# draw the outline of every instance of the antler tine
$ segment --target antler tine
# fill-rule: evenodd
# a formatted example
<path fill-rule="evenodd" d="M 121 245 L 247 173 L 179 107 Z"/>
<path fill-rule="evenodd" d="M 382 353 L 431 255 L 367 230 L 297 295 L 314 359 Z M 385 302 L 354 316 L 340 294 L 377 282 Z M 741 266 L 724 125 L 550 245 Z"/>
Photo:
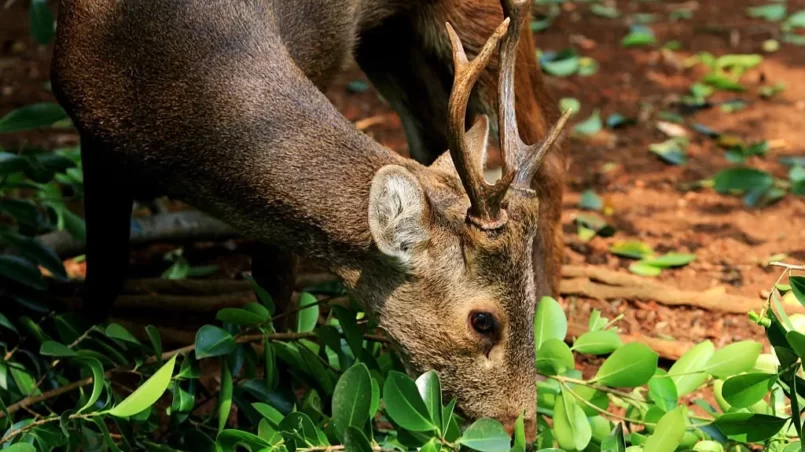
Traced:
<path fill-rule="evenodd" d="M 568 109 L 551 129 L 545 138 L 539 143 L 529 146 L 524 154 L 524 158 L 522 166 L 520 167 L 514 180 L 514 184 L 518 186 L 529 187 L 533 178 L 541 165 L 543 159 L 561 134 L 569 119 L 572 115 L 572 110 Z"/>
<path fill-rule="evenodd" d="M 480 142 L 476 139 L 468 139 L 465 125 L 467 108 L 471 93 L 475 83 L 487 65 L 499 41 L 506 34 L 510 21 L 507 17 L 498 27 L 472 62 L 468 60 L 460 39 L 450 24 L 445 23 L 451 44 L 454 62 L 454 81 L 449 100 L 448 111 L 448 143 L 450 152 L 459 176 L 470 200 L 468 218 L 484 230 L 498 227 L 505 222 L 505 214 L 500 207 L 503 195 L 513 179 L 514 173 L 499 180 L 495 185 L 490 185 L 485 181 L 478 161 L 473 163 L 470 146 L 486 146 L 486 142 Z M 488 129 L 486 117 L 482 117 L 472 126 Z"/>
<path fill-rule="evenodd" d="M 570 111 L 566 112 L 550 131 L 544 140 L 532 145 L 525 144 L 520 137 L 516 119 L 514 84 L 515 66 L 520 33 L 528 18 L 531 0 L 501 0 L 504 15 L 512 19 L 512 23 L 506 36 L 502 39 L 500 54 L 500 65 L 498 89 L 498 119 L 501 153 L 504 165 L 504 174 L 512 177 L 516 186 L 530 188 L 531 181 L 539 168 L 545 155 L 560 135 L 570 116 Z"/>
<path fill-rule="evenodd" d="M 503 174 L 513 174 L 522 163 L 522 149 L 525 145 L 520 138 L 516 120 L 515 105 L 514 81 L 516 57 L 521 28 L 526 18 L 529 4 L 531 0 L 501 0 L 504 16 L 512 20 L 508 33 L 502 40 L 500 47 L 500 56 L 498 80 L 498 125 L 500 141 L 500 150 L 503 163 Z"/>

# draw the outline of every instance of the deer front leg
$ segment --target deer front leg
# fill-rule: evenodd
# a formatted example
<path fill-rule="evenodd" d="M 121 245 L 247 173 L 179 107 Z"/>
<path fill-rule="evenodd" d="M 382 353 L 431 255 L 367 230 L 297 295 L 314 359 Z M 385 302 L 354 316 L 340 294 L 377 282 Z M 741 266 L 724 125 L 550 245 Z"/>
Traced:
<path fill-rule="evenodd" d="M 101 143 L 82 134 L 81 139 L 81 151 L 84 186 L 84 204 L 86 228 L 86 257 L 87 269 L 83 295 L 84 301 L 81 311 L 94 323 L 105 322 L 123 285 L 129 265 L 129 243 L 131 212 L 134 200 L 132 187 L 115 168 L 117 163 L 109 157 L 112 152 Z"/>
<path fill-rule="evenodd" d="M 292 297 L 296 275 L 297 264 L 298 258 L 293 254 L 272 246 L 256 243 L 251 253 L 252 263 L 251 262 L 252 275 L 256 283 L 268 292 L 275 304 L 275 315 L 286 313 L 292 308 Z M 275 323 L 275 328 L 279 331 L 287 329 L 289 315 L 279 317 Z"/>
<path fill-rule="evenodd" d="M 469 56 L 474 57 L 504 17 L 498 0 L 482 0 L 471 2 L 456 0 L 440 0 L 428 2 L 421 2 L 384 20 L 380 25 L 362 31 L 356 53 L 358 63 L 379 91 L 400 115 L 405 131 L 411 156 L 423 164 L 430 164 L 447 149 L 447 105 L 453 78 L 450 45 L 444 23 L 458 24 L 455 28 Z M 564 244 L 561 227 L 561 208 L 566 158 L 560 146 L 546 156 L 532 184 L 540 199 L 539 235 L 534 246 L 535 281 L 539 295 L 558 295 Z M 528 144 L 535 143 L 544 137 L 548 129 L 560 117 L 557 104 L 545 87 L 536 57 L 533 39 L 530 33 L 523 33 L 519 43 L 515 73 L 515 94 L 517 122 L 521 138 Z M 468 108 L 468 117 L 486 113 L 496 125 L 497 81 L 496 55 L 477 83 Z"/>

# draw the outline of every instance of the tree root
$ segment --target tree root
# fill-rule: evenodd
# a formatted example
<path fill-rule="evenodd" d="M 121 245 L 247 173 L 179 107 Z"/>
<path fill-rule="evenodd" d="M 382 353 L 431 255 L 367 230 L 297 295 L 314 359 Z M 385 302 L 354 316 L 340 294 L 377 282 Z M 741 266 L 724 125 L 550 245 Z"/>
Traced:
<path fill-rule="evenodd" d="M 575 295 L 604 300 L 621 299 L 637 299 L 645 301 L 651 301 L 670 306 L 691 306 L 717 312 L 736 314 L 745 314 L 752 310 L 760 310 L 765 301 L 761 299 L 723 293 L 689 291 L 681 290 L 665 284 L 636 276 L 597 267 L 566 265 L 563 269 L 563 279 L 559 288 L 562 295 Z M 805 306 L 786 305 L 786 312 L 791 313 L 805 313 Z"/>
<path fill-rule="evenodd" d="M 189 210 L 134 218 L 130 235 L 130 242 L 133 246 L 156 242 L 184 242 L 225 240 L 239 237 L 235 230 L 221 221 L 199 211 Z M 65 231 L 56 231 L 36 237 L 38 241 L 54 250 L 57 255 L 64 259 L 82 254 L 86 248 L 83 241 L 77 240 Z"/>

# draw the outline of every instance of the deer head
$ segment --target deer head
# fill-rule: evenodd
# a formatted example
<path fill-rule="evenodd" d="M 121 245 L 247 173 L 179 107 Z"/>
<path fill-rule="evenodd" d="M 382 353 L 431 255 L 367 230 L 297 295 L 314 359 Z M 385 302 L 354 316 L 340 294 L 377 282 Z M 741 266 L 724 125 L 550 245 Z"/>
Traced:
<path fill-rule="evenodd" d="M 533 319 L 537 300 L 532 255 L 540 203 L 530 185 L 544 155 L 551 149 L 569 117 L 567 112 L 540 143 L 527 145 L 520 140 L 514 112 L 514 68 L 519 34 L 527 20 L 530 0 L 503 0 L 504 19 L 474 59 L 467 59 L 462 43 L 449 23 L 445 25 L 454 56 L 454 81 L 449 101 L 449 149 L 428 168 L 413 164 L 385 165 L 374 177 L 370 191 L 368 219 L 372 238 L 383 259 L 382 270 L 366 270 L 361 276 L 371 287 L 364 290 L 381 324 L 399 346 L 412 372 L 438 371 L 447 397 L 456 396 L 462 413 L 472 418 L 495 417 L 511 429 L 517 417 L 524 411 L 528 433 L 534 436 L 536 421 L 536 375 L 534 367 Z M 482 168 L 486 159 L 489 126 L 487 116 L 480 116 L 468 132 L 465 126 L 467 107 L 473 86 L 499 45 L 498 116 L 500 147 L 504 163 L 503 176 L 493 185 L 484 180 Z"/>

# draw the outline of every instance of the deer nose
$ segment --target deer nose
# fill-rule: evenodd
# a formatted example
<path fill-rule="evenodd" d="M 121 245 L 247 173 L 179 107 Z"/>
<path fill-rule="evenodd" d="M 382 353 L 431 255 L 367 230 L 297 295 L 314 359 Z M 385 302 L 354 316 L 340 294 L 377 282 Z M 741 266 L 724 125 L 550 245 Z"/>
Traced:
<path fill-rule="evenodd" d="M 536 419 L 532 418 L 525 418 L 524 421 L 524 426 L 526 441 L 528 443 L 535 441 L 537 436 L 537 428 Z M 517 417 L 513 418 L 508 418 L 503 422 L 502 422 L 505 429 L 510 436 L 514 434 L 515 425 Z"/>

